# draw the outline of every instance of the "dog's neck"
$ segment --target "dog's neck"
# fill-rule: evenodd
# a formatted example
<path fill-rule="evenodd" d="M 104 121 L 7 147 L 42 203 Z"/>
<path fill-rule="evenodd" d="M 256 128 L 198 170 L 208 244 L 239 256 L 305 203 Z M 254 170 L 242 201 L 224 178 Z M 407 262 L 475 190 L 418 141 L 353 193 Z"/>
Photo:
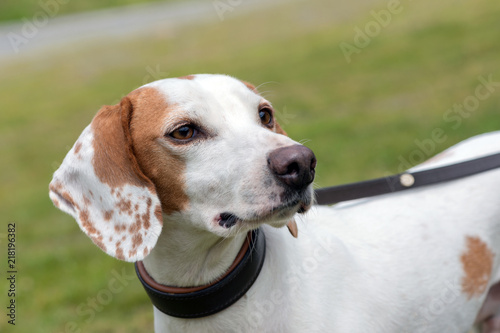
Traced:
<path fill-rule="evenodd" d="M 222 238 L 208 231 L 198 229 L 186 222 L 164 219 L 163 229 L 156 245 L 149 255 L 143 261 L 145 267 L 150 276 L 157 282 L 164 285 L 176 287 L 191 287 L 209 284 L 224 274 L 229 268 L 235 259 L 246 238 L 246 233 L 234 237 Z"/>

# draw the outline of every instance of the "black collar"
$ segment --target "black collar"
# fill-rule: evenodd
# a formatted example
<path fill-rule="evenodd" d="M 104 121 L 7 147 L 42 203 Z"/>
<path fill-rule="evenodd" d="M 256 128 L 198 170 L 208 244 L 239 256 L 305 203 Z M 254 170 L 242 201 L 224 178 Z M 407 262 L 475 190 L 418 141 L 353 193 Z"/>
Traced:
<path fill-rule="evenodd" d="M 242 297 L 250 288 L 258 277 L 264 261 L 266 244 L 264 235 L 262 230 L 258 229 L 249 232 L 247 239 L 234 262 L 225 275 L 213 283 L 205 286 L 189 288 L 170 287 L 158 284 L 147 273 L 142 262 L 136 262 L 135 266 L 137 275 L 155 307 L 162 312 L 171 316 L 183 318 L 198 318 L 208 316 L 224 310 Z"/>

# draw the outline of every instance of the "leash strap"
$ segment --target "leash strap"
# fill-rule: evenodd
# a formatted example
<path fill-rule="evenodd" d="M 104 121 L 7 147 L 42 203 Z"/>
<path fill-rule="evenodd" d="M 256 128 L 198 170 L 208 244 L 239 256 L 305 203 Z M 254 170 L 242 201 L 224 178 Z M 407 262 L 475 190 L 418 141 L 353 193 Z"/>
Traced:
<path fill-rule="evenodd" d="M 408 172 L 371 180 L 318 189 L 315 190 L 316 198 L 316 203 L 320 205 L 328 205 L 340 202 L 406 190 L 426 185 L 429 185 L 461 178 L 494 169 L 500 167 L 500 153 L 491 155 L 471 160 L 450 165 L 417 172 L 411 173 Z"/>
<path fill-rule="evenodd" d="M 155 307 L 162 312 L 168 315 L 181 318 L 198 318 L 208 316 L 216 313 L 225 309 L 233 304 L 243 296 L 253 284 L 257 278 L 261 270 L 265 257 L 266 248 L 265 235 L 261 229 L 252 230 L 251 243 L 243 258 L 236 267 L 216 283 L 196 291 L 184 293 L 170 293 L 157 289 L 146 282 L 147 278 L 147 273 L 141 263 L 135 263 L 136 272 L 138 277 Z"/>

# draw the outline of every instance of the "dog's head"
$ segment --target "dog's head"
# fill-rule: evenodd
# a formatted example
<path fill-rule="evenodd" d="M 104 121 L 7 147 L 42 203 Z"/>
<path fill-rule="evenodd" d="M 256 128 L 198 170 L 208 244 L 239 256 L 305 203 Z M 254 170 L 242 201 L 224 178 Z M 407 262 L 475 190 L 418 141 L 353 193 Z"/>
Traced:
<path fill-rule="evenodd" d="M 246 232 L 264 223 L 281 228 L 297 213 L 304 213 L 310 206 L 313 199 L 312 183 L 316 161 L 312 151 L 287 137 L 277 122 L 270 102 L 263 98 L 252 85 L 224 75 L 197 75 L 153 82 L 135 90 L 122 99 L 118 105 L 103 107 L 83 132 L 56 172 L 50 186 L 50 196 L 55 205 L 75 218 L 83 231 L 103 250 L 116 258 L 128 261 L 142 260 L 155 245 L 165 220 L 180 220 L 223 237 Z"/>

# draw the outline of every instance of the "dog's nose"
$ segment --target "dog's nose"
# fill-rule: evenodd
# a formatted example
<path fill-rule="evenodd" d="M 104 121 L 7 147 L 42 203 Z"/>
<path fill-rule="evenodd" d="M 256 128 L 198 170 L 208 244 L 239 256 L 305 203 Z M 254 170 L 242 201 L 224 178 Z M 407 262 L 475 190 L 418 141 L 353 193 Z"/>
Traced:
<path fill-rule="evenodd" d="M 268 166 L 275 176 L 283 183 L 296 190 L 301 190 L 311 184 L 315 175 L 316 159 L 314 153 L 307 147 L 300 145 L 294 145 L 276 149 L 270 152 L 267 160 Z"/>

